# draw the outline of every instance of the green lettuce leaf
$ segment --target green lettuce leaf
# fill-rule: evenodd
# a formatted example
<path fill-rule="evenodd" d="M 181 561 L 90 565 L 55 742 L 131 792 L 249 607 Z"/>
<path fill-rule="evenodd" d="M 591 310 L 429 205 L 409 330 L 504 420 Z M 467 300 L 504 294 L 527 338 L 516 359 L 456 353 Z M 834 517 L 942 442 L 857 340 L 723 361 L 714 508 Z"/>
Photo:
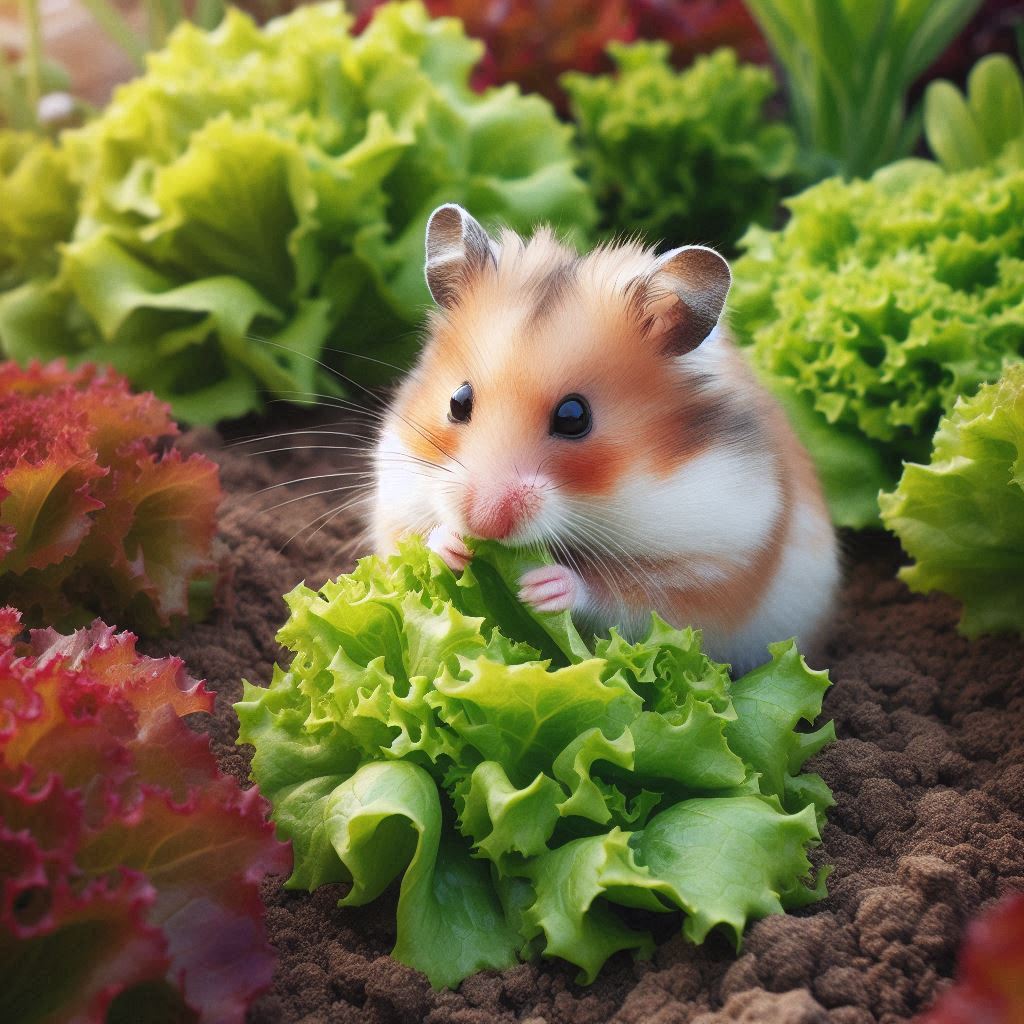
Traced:
<path fill-rule="evenodd" d="M 5 252 L 0 255 L 0 332 L 0 350 L 21 361 L 45 354 L 106 362 L 170 403 L 180 418 L 207 423 L 260 408 L 269 397 L 297 401 L 382 383 L 409 364 L 418 346 L 413 326 L 430 302 L 422 272 L 422 245 L 428 216 L 441 202 L 462 202 L 484 222 L 525 230 L 546 219 L 572 238 L 583 239 L 595 219 L 593 204 L 574 168 L 570 127 L 560 124 L 548 102 L 509 87 L 476 94 L 467 80 L 483 49 L 452 19 L 430 19 L 421 3 L 391 4 L 357 37 L 341 4 L 323 3 L 303 6 L 261 28 L 235 8 L 210 32 L 184 22 L 147 62 L 147 73 L 119 90 L 105 111 L 82 129 L 64 134 L 62 147 L 46 159 L 80 191 L 66 234 L 63 220 L 48 218 L 63 242 L 58 265 L 5 285 Z"/>
<path fill-rule="evenodd" d="M 984 386 L 972 397 L 959 400 L 937 430 L 930 463 L 907 465 L 895 491 L 880 496 L 883 521 L 898 537 L 915 564 L 903 568 L 899 575 L 918 593 L 941 589 L 964 603 L 960 629 L 968 636 L 1011 629 L 1024 633 L 1024 364 L 1009 367 L 997 383 Z"/>
<path fill-rule="evenodd" d="M 591 981 L 608 957 L 620 950 L 649 951 L 653 942 L 641 919 L 627 923 L 622 911 L 681 912 L 685 934 L 697 942 L 719 926 L 737 943 L 748 920 L 823 896 L 826 871 L 815 877 L 804 851 L 816 841 L 830 795 L 820 777 L 800 772 L 804 761 L 832 737 L 830 726 L 805 734 L 795 727 L 818 716 L 827 678 L 808 670 L 791 642 L 772 646 L 768 665 L 735 682 L 701 651 L 700 633 L 652 618 L 647 634 L 633 643 L 614 631 L 602 640 L 584 640 L 567 615 L 534 614 L 515 598 L 515 583 L 527 557 L 493 543 L 479 543 L 471 566 L 458 578 L 417 540 L 387 560 L 366 557 L 353 572 L 314 590 L 301 585 L 285 597 L 291 614 L 277 639 L 295 655 L 287 671 L 277 668 L 268 689 L 244 684 L 239 740 L 254 745 L 253 776 L 272 803 L 279 835 L 293 842 L 295 868 L 288 886 L 311 889 L 326 882 L 350 882 L 346 903 L 367 903 L 401 875 L 395 957 L 425 972 L 435 986 L 454 985 L 471 972 L 539 954 L 569 960 Z M 709 874 L 687 866 L 713 846 L 721 863 Z"/>
<path fill-rule="evenodd" d="M 583 166 L 597 196 L 602 230 L 609 235 L 642 233 L 652 240 L 699 241 L 731 248 L 750 223 L 770 221 L 784 184 L 796 176 L 796 138 L 789 125 L 765 120 L 763 106 L 776 90 L 775 77 L 769 68 L 739 63 L 735 52 L 724 48 L 697 58 L 688 69 L 677 73 L 669 62 L 669 43 L 644 41 L 630 44 L 612 43 L 608 51 L 617 66 L 616 76 L 569 73 L 561 77 L 577 124 Z"/>
<path fill-rule="evenodd" d="M 835 522 L 856 528 L 878 524 L 877 493 L 894 488 L 904 461 L 924 461 L 935 426 L 961 394 L 972 394 L 980 384 L 997 379 L 1006 363 L 1019 359 L 1024 317 L 1024 160 L 1009 149 L 998 162 L 958 173 L 946 173 L 936 164 L 913 159 L 884 168 L 867 181 L 830 179 L 786 201 L 793 215 L 781 232 L 752 227 L 741 243 L 747 252 L 734 265 L 733 322 L 755 368 L 781 397 L 821 473 Z"/>

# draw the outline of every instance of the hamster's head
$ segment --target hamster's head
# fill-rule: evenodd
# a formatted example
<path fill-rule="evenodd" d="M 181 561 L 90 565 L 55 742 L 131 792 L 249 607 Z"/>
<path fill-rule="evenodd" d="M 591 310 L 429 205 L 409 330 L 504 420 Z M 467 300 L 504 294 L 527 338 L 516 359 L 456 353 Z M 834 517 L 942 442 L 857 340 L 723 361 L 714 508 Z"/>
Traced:
<path fill-rule="evenodd" d="M 446 204 L 431 215 L 426 235 L 426 279 L 437 308 L 431 315 L 428 339 L 418 363 L 396 397 L 389 423 L 403 452 L 423 467 L 416 486 L 426 490 L 429 516 L 471 537 L 497 539 L 511 545 L 542 544 L 571 547 L 587 532 L 612 545 L 610 509 L 625 509 L 636 489 L 674 474 L 680 464 L 699 455 L 718 416 L 712 362 L 697 353 L 719 322 L 731 280 L 727 262 L 711 249 L 693 245 L 660 255 L 633 243 L 603 246 L 582 257 L 559 243 L 547 228 L 525 240 L 508 231 L 493 240 L 463 208 Z"/>

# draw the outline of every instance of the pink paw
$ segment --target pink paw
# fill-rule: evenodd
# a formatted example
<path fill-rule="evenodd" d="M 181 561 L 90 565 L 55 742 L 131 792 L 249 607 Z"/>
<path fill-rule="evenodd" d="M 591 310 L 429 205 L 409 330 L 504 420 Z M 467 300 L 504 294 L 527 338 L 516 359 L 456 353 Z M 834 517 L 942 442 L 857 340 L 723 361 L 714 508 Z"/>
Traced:
<path fill-rule="evenodd" d="M 450 528 L 439 524 L 432 529 L 427 539 L 427 547 L 438 555 L 453 572 L 461 572 L 468 564 L 473 554 L 463 541 L 461 535 Z"/>
<path fill-rule="evenodd" d="M 536 611 L 556 613 L 572 609 L 580 604 L 584 591 L 585 583 L 573 569 L 557 564 L 553 564 L 530 570 L 522 574 L 519 579 L 520 589 L 518 595 L 520 599 Z"/>

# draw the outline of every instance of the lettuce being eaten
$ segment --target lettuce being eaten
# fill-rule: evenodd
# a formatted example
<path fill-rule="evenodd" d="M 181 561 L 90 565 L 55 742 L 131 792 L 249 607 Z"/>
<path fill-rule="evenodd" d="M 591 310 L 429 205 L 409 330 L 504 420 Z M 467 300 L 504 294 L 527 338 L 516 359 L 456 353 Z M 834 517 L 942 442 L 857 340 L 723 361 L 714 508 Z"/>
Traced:
<path fill-rule="evenodd" d="M 504 968 L 537 954 L 569 960 L 589 982 L 613 952 L 651 950 L 652 936 L 626 909 L 681 914 L 684 934 L 697 944 L 718 927 L 738 946 L 747 921 L 822 898 L 827 869 L 816 872 L 807 858 L 832 798 L 820 776 L 801 772 L 802 763 L 834 737 L 831 722 L 813 732 L 795 730 L 818 716 L 828 677 L 808 669 L 791 641 L 772 645 L 768 663 L 736 681 L 701 652 L 698 632 L 673 629 L 654 616 L 646 638 L 631 644 L 616 633 L 587 646 L 566 615 L 533 615 L 513 596 L 519 556 L 496 545 L 483 545 L 459 580 L 417 541 L 390 559 L 363 558 L 354 572 L 314 591 L 302 585 L 285 597 L 291 614 L 278 639 L 296 655 L 287 671 L 276 667 L 269 689 L 245 683 L 238 741 L 254 744 L 253 776 L 272 803 L 279 836 L 292 840 L 295 868 L 287 887 L 311 890 L 327 882 L 352 883 L 342 905 L 367 904 L 401 875 L 395 957 L 425 972 L 435 986 L 453 986 L 475 970 Z"/>
<path fill-rule="evenodd" d="M 484 48 L 451 19 L 431 20 L 420 3 L 394 4 L 380 10 L 362 36 L 350 33 L 351 19 L 339 3 L 307 5 L 262 27 L 234 9 L 209 33 L 186 23 L 176 28 L 165 49 L 148 56 L 145 75 L 119 89 L 103 115 L 62 139 L 81 195 L 73 238 L 63 249 L 57 277 L 38 276 L 0 297 L 0 348 L 22 362 L 42 352 L 112 364 L 135 383 L 170 402 L 178 418 L 206 423 L 245 414 L 273 396 L 299 402 L 340 386 L 318 359 L 362 385 L 378 383 L 409 363 L 418 346 L 413 327 L 430 301 L 421 271 L 426 218 L 441 202 L 463 202 L 482 220 L 524 230 L 546 220 L 568 234 L 585 232 L 594 219 L 593 203 L 574 169 L 570 126 L 560 124 L 548 102 L 508 87 L 477 95 L 466 83 Z"/>
<path fill-rule="evenodd" d="M 900 542 L 915 563 L 900 570 L 900 575 L 915 592 L 939 590 L 952 594 L 964 603 L 960 629 L 969 636 L 1004 630 L 1024 631 L 1024 366 L 1012 366 L 997 383 L 982 387 L 974 397 L 959 400 L 936 432 L 933 452 L 929 464 L 907 464 L 895 492 L 880 496 L 883 523 L 900 538 Z"/>
<path fill-rule="evenodd" d="M 878 524 L 877 493 L 895 487 L 903 461 L 925 461 L 937 422 L 959 397 L 998 377 L 1006 365 L 1024 357 L 1024 161 L 1012 150 L 996 163 L 958 173 L 945 173 L 937 164 L 910 160 L 884 168 L 867 181 L 830 179 L 787 201 L 793 216 L 781 232 L 753 227 L 741 242 L 747 253 L 734 265 L 733 322 L 754 363 L 786 405 L 821 474 L 836 523 L 858 527 Z"/>

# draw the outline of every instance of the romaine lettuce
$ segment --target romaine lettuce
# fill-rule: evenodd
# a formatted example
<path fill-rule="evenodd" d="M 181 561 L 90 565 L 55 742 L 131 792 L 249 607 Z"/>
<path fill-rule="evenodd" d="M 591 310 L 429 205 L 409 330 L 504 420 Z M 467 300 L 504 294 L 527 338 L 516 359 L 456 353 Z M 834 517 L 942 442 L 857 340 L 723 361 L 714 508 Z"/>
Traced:
<path fill-rule="evenodd" d="M 682 913 L 684 933 L 695 943 L 720 927 L 737 946 L 747 921 L 822 897 L 827 870 L 813 871 L 805 850 L 816 842 L 831 795 L 821 777 L 800 772 L 804 761 L 834 737 L 831 722 L 812 733 L 795 729 L 817 717 L 828 677 L 808 669 L 791 641 L 771 646 L 767 664 L 737 681 L 701 652 L 699 633 L 671 628 L 654 616 L 645 639 L 631 644 L 616 633 L 587 645 L 567 615 L 533 615 L 513 596 L 521 555 L 486 543 L 459 579 L 417 541 L 386 561 L 365 557 L 352 573 L 313 591 L 302 584 L 285 597 L 291 614 L 278 639 L 296 655 L 287 671 L 276 667 L 269 689 L 245 683 L 239 741 L 254 744 L 253 776 L 272 803 L 279 835 L 292 841 L 296 868 L 287 885 L 308 890 L 327 882 L 351 882 L 342 905 L 366 904 L 401 875 L 396 957 L 425 972 L 435 986 L 453 986 L 475 970 L 506 967 L 538 953 L 570 960 L 589 981 L 614 951 L 651 949 L 651 934 L 619 913 L 623 908 Z"/>
<path fill-rule="evenodd" d="M 894 493 L 880 495 L 883 523 L 895 532 L 915 563 L 900 570 L 900 575 L 914 591 L 943 590 L 963 601 L 962 631 L 970 636 L 1002 630 L 1024 631 L 1024 363 L 1009 369 L 997 383 L 982 387 L 974 397 L 959 400 L 939 425 L 930 464 L 908 464 Z"/>

